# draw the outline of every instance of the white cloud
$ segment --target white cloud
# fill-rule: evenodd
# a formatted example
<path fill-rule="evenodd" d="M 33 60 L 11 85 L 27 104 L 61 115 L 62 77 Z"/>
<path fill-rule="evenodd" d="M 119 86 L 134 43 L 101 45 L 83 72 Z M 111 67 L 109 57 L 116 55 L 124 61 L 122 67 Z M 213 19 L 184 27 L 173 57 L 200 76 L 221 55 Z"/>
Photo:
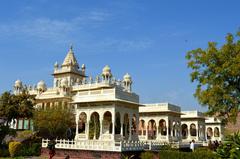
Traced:
<path fill-rule="evenodd" d="M 127 39 L 127 37 L 119 38 L 119 39 L 111 37 L 111 35 L 107 35 L 103 37 L 99 37 L 95 36 L 92 32 L 89 32 L 89 28 L 92 28 L 92 30 L 96 30 L 97 27 L 103 27 L 108 21 L 113 20 L 114 17 L 111 13 L 103 11 L 92 10 L 88 12 L 82 12 L 81 15 L 69 19 L 59 20 L 61 19 L 40 18 L 17 22 L 19 21 L 15 21 L 11 23 L 0 23 L 0 34 L 7 38 L 15 38 L 22 39 L 30 41 L 36 41 L 40 40 L 52 43 L 53 42 L 59 44 L 67 44 L 72 43 L 76 44 L 78 43 L 84 48 L 93 52 L 98 53 L 105 50 L 123 52 L 129 51 L 133 51 L 149 48 L 153 44 L 152 40 L 142 37 L 138 39 Z"/>
<path fill-rule="evenodd" d="M 63 20 L 54 19 L 46 18 L 40 18 L 32 20 L 16 22 L 5 24 L 1 24 L 0 22 L 0 33 L 4 35 L 5 36 L 10 36 L 29 37 L 38 38 L 44 40 L 50 40 L 58 42 L 65 41 L 69 41 L 71 33 L 76 32 L 84 28 L 85 27 L 97 27 L 99 26 L 110 17 L 110 14 L 106 12 L 95 11 L 91 11 L 87 13 L 84 13 L 78 16 L 71 19 Z"/>
<path fill-rule="evenodd" d="M 153 45 L 153 41 L 148 39 L 136 39 L 138 40 L 132 39 L 113 39 L 107 38 L 109 39 L 104 39 L 95 44 L 94 46 L 98 48 L 108 48 L 116 50 L 114 51 L 122 52 L 134 50 L 139 50 L 148 48 Z"/>

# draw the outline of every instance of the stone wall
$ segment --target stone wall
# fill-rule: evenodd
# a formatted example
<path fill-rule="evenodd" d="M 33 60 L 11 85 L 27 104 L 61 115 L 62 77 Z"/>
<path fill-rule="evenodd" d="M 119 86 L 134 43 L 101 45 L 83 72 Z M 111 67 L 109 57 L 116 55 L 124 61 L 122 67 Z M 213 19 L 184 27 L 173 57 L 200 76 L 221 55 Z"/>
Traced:
<path fill-rule="evenodd" d="M 139 159 L 139 158 L 141 152 L 126 152 L 124 153 L 120 152 L 102 151 L 97 151 L 79 150 L 74 150 L 60 149 L 56 149 L 56 155 L 52 158 L 55 159 L 65 159 L 65 158 L 68 154 L 70 157 L 70 159 L 121 159 L 121 156 L 130 156 L 134 155 L 135 156 L 131 159 Z M 44 157 L 49 157 L 49 150 L 46 148 L 42 148 L 41 152 L 41 156 Z"/>

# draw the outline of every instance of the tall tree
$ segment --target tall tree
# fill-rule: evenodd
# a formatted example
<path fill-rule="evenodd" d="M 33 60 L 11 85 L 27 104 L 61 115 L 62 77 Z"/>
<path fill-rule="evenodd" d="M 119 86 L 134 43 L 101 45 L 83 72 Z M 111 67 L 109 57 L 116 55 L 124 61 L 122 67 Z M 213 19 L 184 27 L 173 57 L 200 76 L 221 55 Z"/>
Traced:
<path fill-rule="evenodd" d="M 50 108 L 45 110 L 43 109 L 36 109 L 34 113 L 33 121 L 34 123 L 34 127 L 39 131 L 41 136 L 43 137 L 52 138 L 66 138 L 66 133 L 68 129 L 73 127 L 75 122 L 75 117 L 73 113 L 69 110 L 63 109 L 59 107 L 60 108 Z"/>
<path fill-rule="evenodd" d="M 208 113 L 211 115 L 216 115 L 220 116 L 225 117 L 226 121 L 235 121 L 240 107 L 240 45 L 240 41 L 239 39 L 240 35 L 240 31 L 235 35 L 231 34 L 227 34 L 226 41 L 222 46 L 218 47 L 216 42 L 209 42 L 206 49 L 199 48 L 188 52 L 186 58 L 188 61 L 188 66 L 192 71 L 190 75 L 192 82 L 196 82 L 197 85 L 194 96 L 198 99 L 199 103 L 202 105 L 208 106 Z"/>
<path fill-rule="evenodd" d="M 17 118 L 19 113 L 18 114 L 18 110 L 17 105 L 14 104 L 13 95 L 9 92 L 5 92 L 1 95 L 0 100 L 0 117 L 6 122 L 3 122 L 7 125 L 9 125 L 11 121 L 15 118 Z"/>
<path fill-rule="evenodd" d="M 14 120 L 12 119 L 25 118 L 31 118 L 33 115 L 34 98 L 29 94 L 27 90 L 23 90 L 21 94 L 17 95 L 11 94 L 11 92 L 4 92 L 0 97 L 0 121 L 1 119 L 0 128 L 0 142 L 10 131 L 10 127 L 9 129 L 10 123 Z"/>
<path fill-rule="evenodd" d="M 6 124 L 9 125 L 13 119 L 22 118 L 31 118 L 33 115 L 34 98 L 29 94 L 27 90 L 23 90 L 21 94 L 17 95 L 12 94 L 9 92 L 4 92 L 0 97 L 0 117 L 4 118 L 6 120 Z"/>

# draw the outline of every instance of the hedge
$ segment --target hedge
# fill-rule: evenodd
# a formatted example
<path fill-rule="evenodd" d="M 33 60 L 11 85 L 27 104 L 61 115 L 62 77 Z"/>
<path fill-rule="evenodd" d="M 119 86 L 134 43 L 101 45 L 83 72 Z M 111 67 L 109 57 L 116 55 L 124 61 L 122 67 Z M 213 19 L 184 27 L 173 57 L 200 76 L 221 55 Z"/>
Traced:
<path fill-rule="evenodd" d="M 189 152 L 185 152 L 170 150 L 163 150 L 159 152 L 159 158 L 162 159 L 217 159 L 217 155 L 213 152 L 208 150 L 204 151 Z"/>

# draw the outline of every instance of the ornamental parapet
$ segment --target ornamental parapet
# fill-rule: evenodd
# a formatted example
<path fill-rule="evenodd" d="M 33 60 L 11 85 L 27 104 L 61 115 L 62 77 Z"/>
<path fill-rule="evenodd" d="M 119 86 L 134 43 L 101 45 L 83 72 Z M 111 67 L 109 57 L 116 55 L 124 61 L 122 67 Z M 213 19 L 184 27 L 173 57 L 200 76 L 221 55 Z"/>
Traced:
<path fill-rule="evenodd" d="M 132 102 L 137 103 L 139 103 L 139 97 L 137 94 L 128 92 L 125 92 L 118 88 L 109 88 L 107 89 L 89 90 L 80 91 L 73 97 L 75 103 L 92 102 L 102 101 L 113 100 L 120 100 Z"/>
<path fill-rule="evenodd" d="M 56 138 L 55 143 L 56 143 L 55 148 L 58 149 L 64 149 L 81 150 L 85 150 L 112 151 L 118 152 L 129 151 L 140 151 L 144 149 L 144 142 L 138 141 L 112 141 L 94 140 L 67 140 L 63 139 L 57 140 Z M 42 147 L 46 149 L 49 143 L 51 141 L 47 139 L 42 139 Z"/>

